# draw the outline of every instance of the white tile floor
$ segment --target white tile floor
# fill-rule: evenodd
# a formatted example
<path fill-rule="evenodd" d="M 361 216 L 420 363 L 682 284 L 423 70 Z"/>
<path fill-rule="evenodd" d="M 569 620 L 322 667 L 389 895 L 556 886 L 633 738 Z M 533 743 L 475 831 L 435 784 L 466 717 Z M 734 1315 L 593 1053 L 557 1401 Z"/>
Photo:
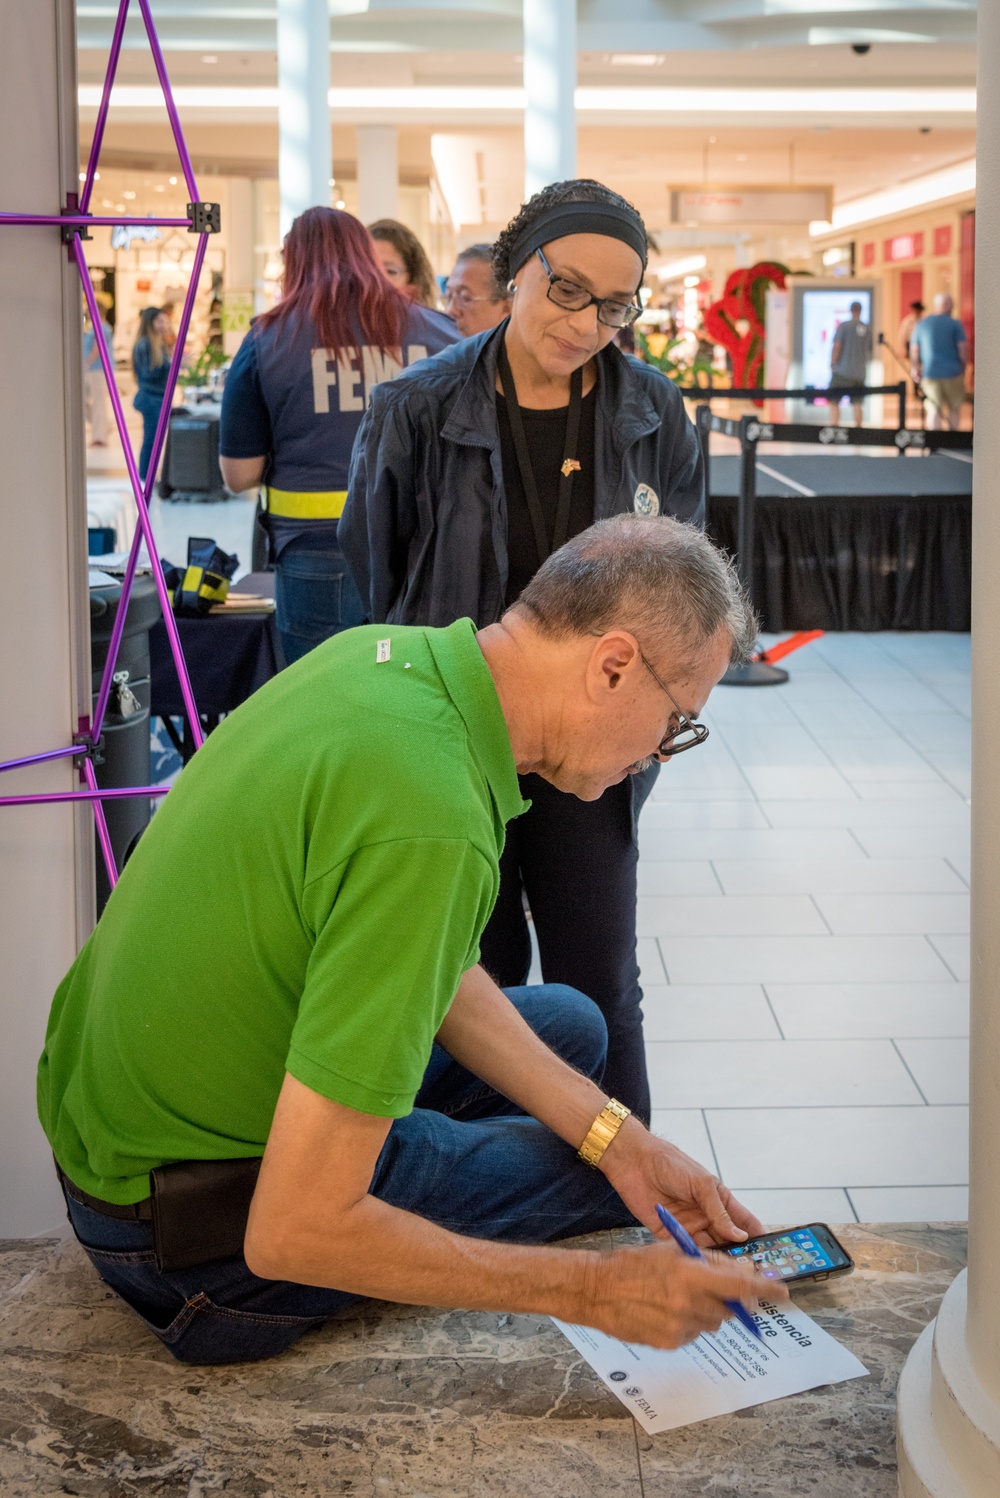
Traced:
<path fill-rule="evenodd" d="M 830 635 L 789 659 L 791 681 L 778 689 L 717 688 L 704 715 L 713 732 L 707 745 L 664 769 L 641 821 L 639 932 L 655 1128 L 714 1168 L 764 1220 L 963 1218 L 967 1212 L 969 641 L 966 635 Z"/>

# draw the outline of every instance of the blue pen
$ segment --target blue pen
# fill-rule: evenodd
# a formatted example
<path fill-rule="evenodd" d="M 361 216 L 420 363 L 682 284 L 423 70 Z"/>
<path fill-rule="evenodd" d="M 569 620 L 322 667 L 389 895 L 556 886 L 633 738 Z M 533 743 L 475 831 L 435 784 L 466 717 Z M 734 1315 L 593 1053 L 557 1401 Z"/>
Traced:
<path fill-rule="evenodd" d="M 704 1261 L 704 1255 L 684 1228 L 662 1205 L 657 1204 L 656 1209 L 660 1221 L 685 1254 Z M 762 1335 L 754 1319 L 739 1301 L 727 1300 L 725 1304 L 735 1318 L 759 1340 L 763 1341 Z"/>

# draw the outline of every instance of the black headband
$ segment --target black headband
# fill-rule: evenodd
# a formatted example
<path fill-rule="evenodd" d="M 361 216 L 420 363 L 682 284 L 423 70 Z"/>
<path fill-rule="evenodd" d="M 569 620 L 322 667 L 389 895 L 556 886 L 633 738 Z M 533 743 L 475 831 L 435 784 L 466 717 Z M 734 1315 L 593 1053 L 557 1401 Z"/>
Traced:
<path fill-rule="evenodd" d="M 577 234 L 597 234 L 618 239 L 634 249 L 640 257 L 644 270 L 647 262 L 647 241 L 642 221 L 634 210 L 592 201 L 574 201 L 553 206 L 523 231 L 511 248 L 509 258 L 511 273 L 515 274 L 540 247 L 556 239 Z"/>

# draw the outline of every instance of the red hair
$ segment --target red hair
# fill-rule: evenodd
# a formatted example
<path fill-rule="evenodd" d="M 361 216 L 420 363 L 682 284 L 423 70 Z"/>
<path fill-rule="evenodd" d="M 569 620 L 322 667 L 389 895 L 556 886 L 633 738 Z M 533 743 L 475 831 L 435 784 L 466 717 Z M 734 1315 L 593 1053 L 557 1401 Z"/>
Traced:
<path fill-rule="evenodd" d="M 278 304 L 256 320 L 263 327 L 293 318 L 312 321 L 321 346 L 337 351 L 361 341 L 386 351 L 400 348 L 411 303 L 389 283 L 377 258 L 369 232 L 352 214 L 316 205 L 296 217 L 284 241 L 283 296 Z"/>

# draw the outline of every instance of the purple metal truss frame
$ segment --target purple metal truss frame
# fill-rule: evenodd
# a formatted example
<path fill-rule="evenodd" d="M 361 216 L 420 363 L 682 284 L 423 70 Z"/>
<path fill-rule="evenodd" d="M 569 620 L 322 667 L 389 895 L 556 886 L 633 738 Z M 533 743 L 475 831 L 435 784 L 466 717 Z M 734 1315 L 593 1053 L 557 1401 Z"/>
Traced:
<path fill-rule="evenodd" d="M 198 232 L 198 242 L 144 485 L 139 477 L 109 351 L 99 332 L 100 316 L 81 241 L 89 225 L 178 227 L 192 230 L 196 220 L 194 209 L 200 205 L 197 184 L 148 0 L 137 0 L 191 203 L 188 219 L 93 216 L 88 212 L 107 123 L 108 113 L 131 0 L 119 1 L 101 100 L 81 194 L 70 194 L 62 214 L 0 213 L 0 226 L 48 225 L 59 229 L 77 266 L 91 321 L 137 510 L 137 521 L 93 717 L 81 720 L 72 745 L 0 762 L 0 772 L 71 757 L 77 759 L 84 790 L 0 796 L 0 806 L 85 801 L 93 807 L 97 837 L 111 885 L 116 884 L 118 874 L 102 802 L 110 800 L 164 795 L 167 786 L 128 787 L 102 790 L 97 785 L 95 765 L 142 544 L 145 540 L 172 655 L 195 747 L 203 743 L 202 728 L 150 521 L 149 504 L 168 429 L 171 407 L 207 247 L 209 229 Z"/>

